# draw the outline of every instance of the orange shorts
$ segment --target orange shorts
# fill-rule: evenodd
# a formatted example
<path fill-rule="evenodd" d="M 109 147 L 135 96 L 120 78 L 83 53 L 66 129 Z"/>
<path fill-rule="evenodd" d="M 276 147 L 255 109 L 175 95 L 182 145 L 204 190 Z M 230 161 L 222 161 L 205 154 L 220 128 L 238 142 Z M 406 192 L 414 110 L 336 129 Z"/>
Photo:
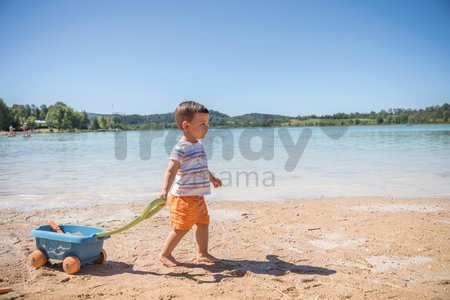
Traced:
<path fill-rule="evenodd" d="M 169 195 L 170 207 L 170 223 L 173 229 L 187 230 L 191 229 L 194 224 L 209 224 L 210 220 L 206 204 L 203 196 L 178 196 L 171 194 Z"/>

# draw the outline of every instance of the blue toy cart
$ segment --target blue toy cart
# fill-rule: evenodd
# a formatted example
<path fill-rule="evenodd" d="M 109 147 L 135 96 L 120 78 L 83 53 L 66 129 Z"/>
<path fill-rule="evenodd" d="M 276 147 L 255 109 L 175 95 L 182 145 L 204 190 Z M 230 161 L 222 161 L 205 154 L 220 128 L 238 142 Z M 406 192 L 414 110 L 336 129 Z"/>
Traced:
<path fill-rule="evenodd" d="M 31 265 L 37 268 L 45 265 L 48 259 L 55 259 L 63 261 L 63 268 L 66 273 L 71 274 L 77 273 L 82 266 L 89 263 L 103 263 L 107 257 L 106 252 L 103 248 L 103 241 L 111 236 L 96 237 L 96 234 L 105 231 L 102 229 L 93 227 L 73 225 L 60 225 L 61 230 L 65 233 L 56 233 L 49 225 L 43 225 L 30 232 L 30 236 L 36 237 L 36 249 L 30 256 Z"/>
<path fill-rule="evenodd" d="M 103 263 L 107 257 L 106 252 L 103 248 L 103 241 L 113 235 L 125 231 L 151 217 L 161 210 L 165 205 L 165 199 L 159 198 L 152 201 L 144 208 L 143 212 L 130 222 L 121 227 L 107 231 L 99 228 L 85 226 L 71 225 L 58 225 L 53 221 L 49 221 L 49 225 L 41 226 L 30 232 L 29 235 L 36 238 L 36 250 L 31 254 L 30 259 L 31 265 L 36 268 L 43 266 L 50 259 L 54 259 L 63 260 L 63 268 L 66 273 L 70 274 L 74 274 L 78 272 L 82 265 L 90 263 Z"/>

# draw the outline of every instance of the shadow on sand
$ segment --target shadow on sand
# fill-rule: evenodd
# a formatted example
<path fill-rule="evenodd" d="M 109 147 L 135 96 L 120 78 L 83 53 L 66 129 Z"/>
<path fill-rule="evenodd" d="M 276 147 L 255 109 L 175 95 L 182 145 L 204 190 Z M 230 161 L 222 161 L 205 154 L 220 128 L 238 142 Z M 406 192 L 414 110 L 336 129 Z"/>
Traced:
<path fill-rule="evenodd" d="M 326 276 L 337 273 L 335 270 L 319 267 L 307 265 L 296 265 L 282 260 L 275 255 L 266 255 L 266 261 L 244 260 L 222 260 L 216 264 L 189 263 L 185 263 L 179 268 L 166 269 L 171 271 L 167 273 L 161 273 L 150 271 L 134 270 L 133 265 L 120 262 L 108 261 L 103 265 L 89 265 L 81 268 L 79 275 L 104 276 L 108 276 L 125 273 L 144 275 L 163 276 L 179 277 L 189 279 L 199 283 L 217 283 L 226 278 L 237 278 L 242 277 L 249 273 L 277 276 L 283 276 L 289 273 L 303 274 L 308 275 L 319 275 Z M 187 271 L 185 269 L 199 269 L 203 269 L 211 274 L 213 278 L 212 280 L 203 280 L 198 277 L 205 277 L 206 273 Z"/>

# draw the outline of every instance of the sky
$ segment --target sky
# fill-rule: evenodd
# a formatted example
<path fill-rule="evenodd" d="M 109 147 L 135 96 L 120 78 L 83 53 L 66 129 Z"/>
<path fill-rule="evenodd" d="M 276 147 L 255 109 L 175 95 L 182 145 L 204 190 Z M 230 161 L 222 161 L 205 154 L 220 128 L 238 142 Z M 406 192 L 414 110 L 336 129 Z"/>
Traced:
<path fill-rule="evenodd" d="M 182 100 L 195 100 L 212 109 L 234 116 L 254 112 L 289 115 L 330 114 L 341 112 L 367 112 L 399 107 L 420 108 L 450 102 L 450 1 L 394 0 L 382 1 L 261 1 L 98 1 L 0 0 L 0 96 L 10 107 L 14 104 L 52 104 L 60 100 L 76 109 L 99 113 L 116 112 L 146 114 L 171 112 Z"/>

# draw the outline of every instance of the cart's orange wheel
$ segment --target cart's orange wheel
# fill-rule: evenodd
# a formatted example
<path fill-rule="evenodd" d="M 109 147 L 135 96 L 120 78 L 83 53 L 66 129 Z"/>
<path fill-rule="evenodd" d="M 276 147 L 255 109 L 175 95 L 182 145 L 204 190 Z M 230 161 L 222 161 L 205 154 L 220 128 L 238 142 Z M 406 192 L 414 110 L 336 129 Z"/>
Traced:
<path fill-rule="evenodd" d="M 69 274 L 73 274 L 77 273 L 80 269 L 81 265 L 79 258 L 75 256 L 67 256 L 63 261 L 63 268 L 65 272 Z"/>
<path fill-rule="evenodd" d="M 45 254 L 40 250 L 35 250 L 30 256 L 30 263 L 33 267 L 38 268 L 39 268 L 46 264 L 47 260 L 47 258 Z"/>
<path fill-rule="evenodd" d="M 100 254 L 96 261 L 94 262 L 97 264 L 102 264 L 105 260 L 106 262 L 107 256 L 107 254 L 105 250 L 103 249 L 102 249 Z"/>

